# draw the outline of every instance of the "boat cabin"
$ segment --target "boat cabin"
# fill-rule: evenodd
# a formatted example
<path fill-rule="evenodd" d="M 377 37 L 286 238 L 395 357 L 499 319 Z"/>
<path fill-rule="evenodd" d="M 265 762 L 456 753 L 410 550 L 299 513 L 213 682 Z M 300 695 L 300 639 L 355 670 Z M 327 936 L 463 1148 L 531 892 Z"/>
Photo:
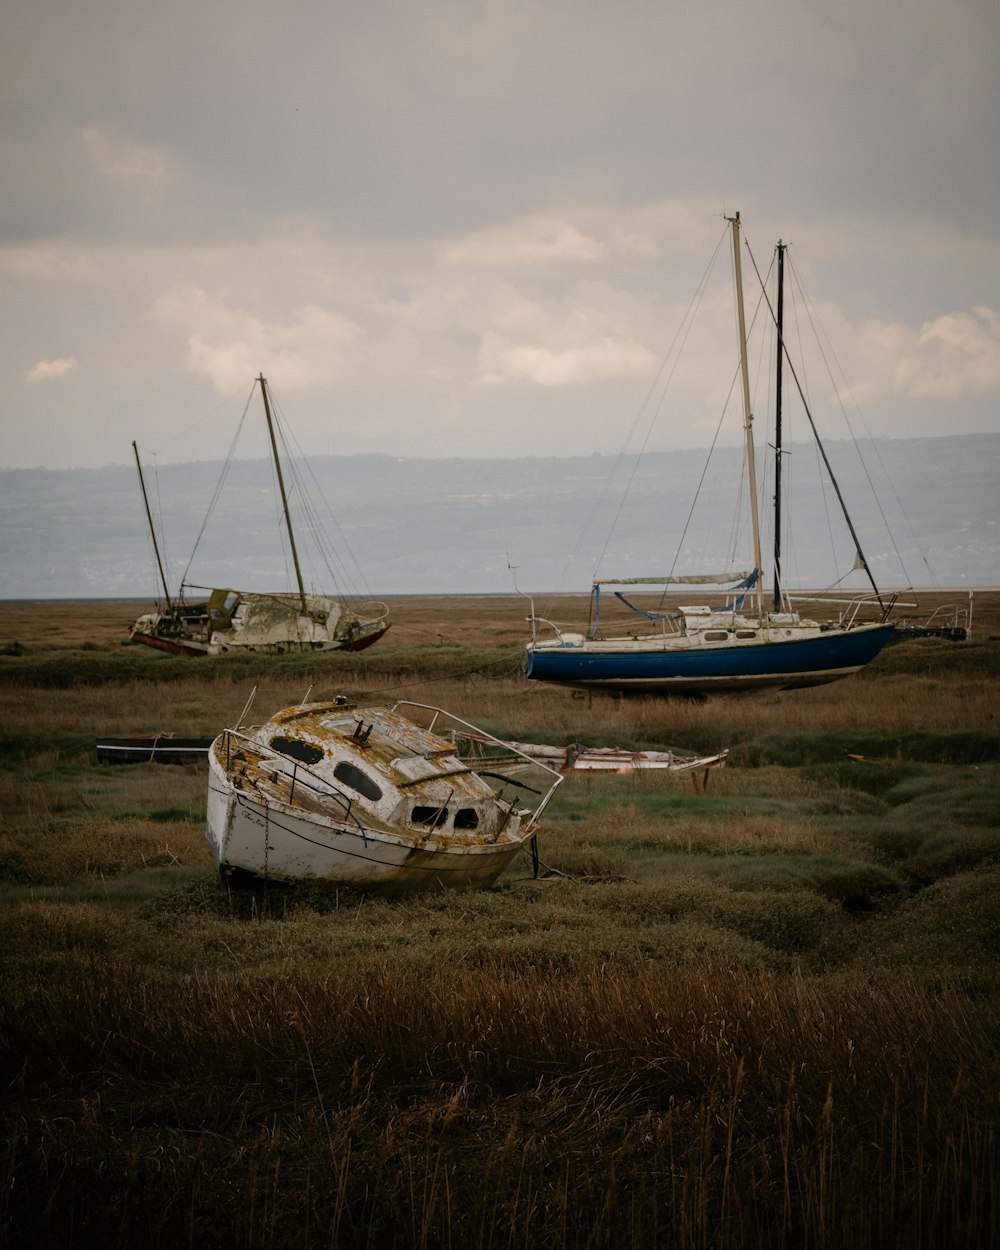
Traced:
<path fill-rule="evenodd" d="M 347 709 L 337 704 L 317 704 L 282 711 L 246 738 L 233 734 L 228 748 L 245 785 L 275 789 L 275 797 L 292 805 L 318 810 L 326 804 L 367 824 L 399 832 L 407 829 L 427 839 L 498 838 L 515 816 L 512 804 L 500 801 L 493 788 L 457 756 L 455 744 L 385 708 Z"/>

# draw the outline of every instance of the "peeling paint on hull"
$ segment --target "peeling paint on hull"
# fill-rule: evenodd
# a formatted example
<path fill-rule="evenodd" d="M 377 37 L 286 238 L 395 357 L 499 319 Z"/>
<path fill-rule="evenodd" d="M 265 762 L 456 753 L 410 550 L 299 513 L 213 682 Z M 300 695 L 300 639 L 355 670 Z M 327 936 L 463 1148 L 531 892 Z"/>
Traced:
<path fill-rule="evenodd" d="M 193 656 L 251 652 L 269 654 L 327 651 L 359 651 L 377 642 L 389 629 L 388 608 L 383 603 L 363 605 L 368 615 L 353 611 L 339 601 L 321 596 L 306 596 L 304 608 L 295 596 L 260 594 L 217 589 L 206 602 L 166 613 L 151 612 L 139 618 L 130 629 L 130 641 L 172 654 Z"/>
<path fill-rule="evenodd" d="M 394 708 L 353 710 L 325 703 L 285 709 L 249 735 L 232 729 L 217 737 L 210 750 L 206 838 L 223 878 L 250 878 L 277 883 L 315 882 L 395 894 L 446 889 L 471 890 L 490 887 L 537 831 L 537 817 L 562 778 L 553 768 L 522 754 L 515 767 L 545 778 L 547 789 L 526 788 L 538 798 L 534 810 L 515 808 L 513 796 L 527 791 L 520 781 L 488 770 L 482 777 L 459 756 L 457 743 L 403 717 Z M 511 747 L 487 735 L 485 739 L 510 763 Z M 455 728 L 472 728 L 455 719 Z"/>
<path fill-rule="evenodd" d="M 286 883 L 319 882 L 358 887 L 388 893 L 483 889 L 493 884 L 523 846 L 521 838 L 499 846 L 467 847 L 455 849 L 420 847 L 411 842 L 369 830 L 364 837 L 349 827 L 304 820 L 285 808 L 258 804 L 236 795 L 223 823 L 224 833 L 217 858 L 223 877 L 238 871 L 260 880 Z M 209 833 L 209 844 L 214 853 L 213 836 Z"/>

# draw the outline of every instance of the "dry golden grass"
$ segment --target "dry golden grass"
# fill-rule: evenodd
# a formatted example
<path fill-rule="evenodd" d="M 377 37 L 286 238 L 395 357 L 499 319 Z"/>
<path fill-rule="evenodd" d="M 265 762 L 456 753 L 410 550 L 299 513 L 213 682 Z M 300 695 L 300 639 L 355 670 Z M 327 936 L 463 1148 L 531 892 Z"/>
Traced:
<path fill-rule="evenodd" d="M 945 665 L 913 677 L 887 667 L 816 691 L 697 702 L 592 700 L 524 681 L 512 668 L 525 635 L 523 601 L 512 598 L 400 600 L 388 640 L 353 659 L 233 670 L 210 660 L 115 677 L 125 623 L 146 605 L 0 605 L 0 642 L 16 639 L 71 675 L 61 687 L 0 681 L 0 1117 L 8 1147 L 0 1164 L 0 1243 L 38 1247 L 412 1247 L 734 1250 L 744 1247 L 958 1250 L 995 1244 L 997 1151 L 997 780 L 995 695 L 980 674 Z M 334 891 L 228 893 L 215 878 L 203 834 L 205 779 L 199 767 L 96 768 L 92 739 L 163 732 L 206 737 L 235 720 L 256 684 L 255 720 L 306 694 L 427 700 L 516 738 L 716 749 L 731 746 L 734 760 L 698 794 L 686 775 L 568 776 L 541 832 L 542 860 L 555 874 L 535 880 L 525 856 L 493 891 L 392 902 Z M 873 744 L 872 760 L 849 761 L 854 740 Z M 556 604 L 561 619 L 574 620 L 584 601 Z M 806 743 L 810 762 L 776 763 Z"/>
<path fill-rule="evenodd" d="M 391 627 L 384 645 L 399 646 L 430 645 L 480 646 L 524 643 L 528 633 L 528 600 L 518 595 L 486 595 L 478 596 L 403 596 L 390 602 Z M 17 640 L 36 649 L 55 650 L 89 645 L 102 649 L 116 648 L 127 639 L 130 623 L 153 606 L 145 600 L 20 601 L 0 601 L 0 645 Z M 576 594 L 536 600 L 536 609 L 567 628 L 585 626 L 588 607 L 587 596 Z M 1000 633 L 1000 590 L 978 590 L 974 599 L 973 633 L 977 639 Z M 919 593 L 921 617 L 944 605 L 966 606 L 966 593 L 934 591 Z M 674 596 L 667 599 L 667 604 L 684 601 Z"/>
<path fill-rule="evenodd" d="M 302 679 L 268 678 L 265 665 L 252 681 L 258 686 L 256 708 L 261 711 L 301 701 L 311 686 L 314 698 L 339 693 L 382 701 L 403 698 L 444 703 L 457 714 L 506 726 L 511 734 L 535 728 L 559 734 L 594 724 L 597 706 L 602 739 L 610 744 L 638 736 L 682 740 L 717 723 L 722 706 L 726 725 L 739 733 L 776 727 L 784 731 L 833 729 L 847 725 L 890 731 L 913 729 L 996 729 L 998 713 L 993 684 L 976 677 L 879 676 L 879 661 L 859 677 L 812 689 L 706 701 L 638 699 L 617 702 L 523 681 L 517 672 L 526 635 L 526 601 L 516 596 L 402 598 L 392 605 L 393 626 L 383 642 L 355 657 L 334 661 L 317 660 Z M 107 734 L 113 722 L 121 735 L 169 732 L 179 735 L 206 735 L 233 721 L 249 695 L 249 680 L 228 681 L 224 663 L 216 666 L 210 704 L 203 699 L 202 676 L 192 682 L 139 682 L 62 690 L 58 696 L 0 705 L 0 731 L 33 724 L 80 733 Z M 149 604 L 112 601 L 54 602 L 0 602 L 0 645 L 18 640 L 33 656 L 87 646 L 102 651 L 120 650 L 127 636 L 127 623 Z M 1000 631 L 1000 592 L 982 592 L 976 597 L 976 637 Z M 413 647 L 418 655 L 435 654 L 437 673 L 453 672 L 455 677 L 437 676 L 430 684 L 405 657 Z M 490 673 L 472 671 L 459 648 L 496 648 Z M 587 611 L 585 597 L 562 597 L 556 605 L 571 621 Z M 497 680 L 497 673 L 510 663 L 510 681 Z M 926 599 L 951 602 L 954 597 L 939 593 Z M 448 656 L 455 649 L 455 667 L 449 671 Z"/>
<path fill-rule="evenodd" d="M 246 1245 L 437 1246 L 821 1247 L 902 1244 L 922 1250 L 989 1245 L 992 1230 L 989 1188 L 997 1150 L 985 1123 L 995 1094 L 978 1061 L 993 1021 L 956 993 L 930 994 L 908 977 L 837 986 L 715 966 L 667 971 L 651 965 L 623 981 L 594 963 L 569 981 L 527 968 L 515 979 L 500 969 L 399 971 L 386 961 L 358 970 L 341 963 L 320 980 L 266 979 L 233 970 L 189 985 L 182 997 L 110 963 L 72 988 L 60 984 L 18 999 L 3 1053 L 26 1056 L 11 1096 L 16 1117 L 5 1167 L 0 1216 L 25 1245 L 54 1246 L 71 1222 L 74 1246 L 108 1244 L 108 1197 L 118 1195 L 113 1227 L 120 1245 Z M 69 1055 L 65 1103 L 52 1105 L 30 1092 Z M 51 936 L 68 943 L 92 939 L 93 911 Z"/>

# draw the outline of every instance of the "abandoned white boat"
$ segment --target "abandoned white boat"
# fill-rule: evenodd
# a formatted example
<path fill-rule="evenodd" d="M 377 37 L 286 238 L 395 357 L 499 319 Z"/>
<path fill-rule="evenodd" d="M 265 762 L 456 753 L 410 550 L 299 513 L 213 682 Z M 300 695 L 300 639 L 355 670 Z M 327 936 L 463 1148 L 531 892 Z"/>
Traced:
<path fill-rule="evenodd" d="M 266 379 L 261 374 L 254 383 L 260 386 L 274 470 L 296 583 L 295 592 L 252 592 L 224 587 L 195 587 L 182 580 L 179 594 L 172 597 L 163 564 L 136 443 L 132 444 L 164 602 L 152 612 L 143 614 L 130 626 L 130 640 L 171 654 L 196 655 L 250 652 L 281 653 L 296 651 L 362 650 L 379 640 L 389 627 L 387 604 L 377 601 L 357 601 L 306 592 L 302 573 Z M 318 541 L 322 529 L 313 518 L 308 530 Z M 186 592 L 193 590 L 201 592 L 191 599 Z M 304 495 L 304 483 L 299 483 L 300 495 Z M 323 556 L 331 573 L 331 562 Z"/>
<path fill-rule="evenodd" d="M 387 707 L 352 708 L 341 700 L 287 707 L 253 730 L 228 729 L 216 738 L 210 750 L 206 837 L 223 880 L 290 884 L 308 882 L 363 888 L 391 894 L 444 889 L 480 889 L 491 885 L 528 842 L 537 866 L 536 832 L 541 815 L 562 778 L 556 770 L 438 708 L 406 702 Z M 475 759 L 463 758 L 455 733 L 476 735 Z"/>

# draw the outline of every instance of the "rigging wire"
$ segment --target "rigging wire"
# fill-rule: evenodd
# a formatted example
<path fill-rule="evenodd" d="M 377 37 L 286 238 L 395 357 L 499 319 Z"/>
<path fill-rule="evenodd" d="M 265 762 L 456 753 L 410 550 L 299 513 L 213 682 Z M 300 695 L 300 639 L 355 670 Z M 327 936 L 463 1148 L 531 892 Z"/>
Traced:
<path fill-rule="evenodd" d="M 790 357 L 785 353 L 790 371 L 803 402 L 803 406 L 818 449 L 830 478 L 830 483 L 836 495 L 844 518 L 855 546 L 855 567 L 864 570 L 875 594 L 883 608 L 882 596 L 875 582 L 869 563 L 864 555 L 856 529 L 848 511 L 839 485 L 817 429 L 795 368 Z M 748 253 L 760 283 L 760 273 L 754 257 L 748 246 Z M 762 282 L 761 289 L 772 319 L 774 314 Z"/>
<path fill-rule="evenodd" d="M 163 513 L 160 493 L 159 470 L 156 452 L 152 453 L 154 461 L 154 469 L 153 473 L 156 491 L 156 510 L 159 521 L 159 541 L 162 552 L 164 569 L 169 570 L 170 564 L 166 544 L 166 536 L 162 521 Z M 169 585 L 164 585 L 162 588 L 169 604 Z M 160 596 L 158 590 L 154 601 L 158 603 Z M 155 539 L 152 543 L 155 552 Z"/>
<path fill-rule="evenodd" d="M 235 452 L 245 422 L 252 398 L 254 387 L 252 386 L 246 400 L 240 420 L 224 462 L 222 471 L 209 505 L 181 580 L 180 588 L 182 593 L 192 564 L 201 541 L 218 500 L 224 483 L 234 460 Z"/>
<path fill-rule="evenodd" d="M 288 495 L 290 510 L 294 499 L 305 518 L 308 531 L 322 563 L 333 582 L 337 594 L 347 600 L 358 602 L 373 595 L 369 589 L 359 594 L 354 578 L 332 544 L 327 539 L 314 501 L 299 466 L 308 463 L 275 399 L 273 391 L 269 388 L 277 440 L 280 444 L 291 485 Z M 257 384 L 256 378 L 245 398 L 244 408 L 224 461 L 222 469 L 181 581 L 181 588 L 186 584 L 189 573 L 234 463 L 237 447 L 242 437 Z M 287 519 L 282 508 L 273 457 L 266 458 L 270 468 L 272 496 L 275 503 L 276 526 L 281 542 L 285 581 L 290 587 L 293 582 L 289 565 L 290 539 Z M 328 504 L 314 472 L 309 466 L 310 476 L 343 545 L 344 550 L 349 550 L 343 531 Z M 341 596 L 341 585 L 347 585 L 349 593 Z M 354 565 L 362 572 L 355 558 Z M 311 569 L 311 581 L 316 581 Z"/>
<path fill-rule="evenodd" d="M 273 412 L 278 419 L 276 423 L 290 477 L 298 493 L 298 502 L 307 523 L 307 530 L 339 596 L 355 602 L 373 597 L 361 567 L 349 545 L 344 531 L 330 505 L 314 471 L 296 438 L 274 395 L 273 389 L 269 389 Z M 310 483 L 340 541 L 340 548 L 330 542 L 320 516 L 318 506 L 310 489 Z M 340 549 L 347 553 L 356 571 L 354 574 L 339 553 Z M 355 576 L 360 577 L 363 589 L 359 591 Z"/>
<path fill-rule="evenodd" d="M 750 507 L 744 505 L 744 493 L 749 493 L 748 451 L 744 440 L 743 444 L 742 469 L 739 480 L 738 492 L 739 510 L 734 512 L 734 525 L 731 539 L 730 560 L 733 564 L 736 561 L 741 529 L 740 518 L 745 522 Z M 759 394 L 762 377 L 770 377 L 770 367 L 771 355 L 768 353 L 766 335 L 760 334 L 759 341 L 757 364 L 755 372 L 753 394 L 755 398 Z M 747 328 L 748 346 L 752 340 L 758 317 L 762 317 L 763 301 L 763 287 L 759 295 Z M 751 403 L 751 433 L 753 437 L 755 424 L 759 424 L 754 415 L 755 405 Z M 767 420 L 764 422 L 764 435 L 766 443 Z M 766 471 L 767 464 L 766 458 L 760 457 Z M 763 578 L 764 568 L 758 570 L 758 575 Z M 770 411 L 765 401 L 765 412 Z M 762 473 L 762 486 L 766 479 Z M 758 514 L 762 510 L 758 502 Z"/>
<path fill-rule="evenodd" d="M 245 387 L 241 386 L 220 399 L 218 403 L 206 413 L 195 418 L 184 427 L 175 433 L 158 447 L 156 451 L 150 453 L 154 456 L 180 440 L 187 440 L 187 435 L 195 428 L 206 424 L 221 411 L 232 403 L 234 399 L 246 393 Z M 254 388 L 252 383 L 250 390 L 251 397 Z"/>
<path fill-rule="evenodd" d="M 712 440 L 702 468 L 702 472 L 689 509 L 688 515 L 682 530 L 668 576 L 672 579 L 687 535 L 708 470 L 712 455 L 715 449 L 739 376 L 739 366 L 737 366 L 725 401 L 722 407 Z M 663 607 L 667 592 L 664 589 L 659 602 L 659 608 Z"/>
<path fill-rule="evenodd" d="M 608 536 L 597 562 L 598 569 L 605 557 L 640 462 L 665 401 L 666 392 L 670 385 L 702 301 L 710 274 L 722 242 L 721 237 L 715 251 L 682 323 L 683 334 L 678 344 L 676 335 L 643 402 L 643 408 L 647 404 L 675 345 L 677 354 L 658 400 L 647 423 L 646 432 L 614 517 Z M 629 435 L 630 439 L 638 424 L 638 416 Z"/>
<path fill-rule="evenodd" d="M 663 356 L 616 457 L 578 535 L 577 541 L 563 565 L 553 596 L 561 591 L 570 565 L 578 556 L 601 508 L 610 493 L 611 485 L 617 474 L 666 371 L 670 367 L 656 403 L 653 407 L 648 419 L 645 432 L 636 461 L 622 494 L 606 540 L 595 565 L 595 575 L 605 557 L 641 459 L 661 410 L 681 356 L 681 352 L 693 325 L 721 246 L 727 235 L 728 228 L 723 230 L 721 236 L 669 345 Z M 553 599 L 542 610 L 545 615 L 551 610 Z"/>
<path fill-rule="evenodd" d="M 740 365 L 737 361 L 729 389 L 721 410 L 713 438 L 706 455 L 702 470 L 687 517 L 680 536 L 668 576 L 672 578 L 676 570 L 706 479 L 709 467 L 740 376 Z M 746 488 L 746 445 L 744 439 L 741 443 L 741 471 L 739 475 L 732 522 L 730 528 L 729 559 L 734 561 L 736 548 L 738 544 L 739 516 L 744 507 L 744 497 L 743 492 Z M 712 258 L 713 267 L 721 245 L 730 231 L 727 226 Z M 759 314 L 762 301 L 759 297 L 750 325 L 751 331 Z M 665 588 L 660 597 L 659 606 L 662 610 L 668 592 Z"/>
<path fill-rule="evenodd" d="M 159 469 L 158 462 L 154 454 L 154 479 L 156 487 L 157 515 L 162 518 L 162 502 L 160 492 Z M 160 531 L 160 541 L 163 552 L 164 567 L 169 569 L 169 558 L 166 546 L 166 539 L 161 520 Z M 164 588 L 165 593 L 169 593 L 169 589 L 167 585 Z"/>
<path fill-rule="evenodd" d="M 826 472 L 818 439 L 814 439 L 811 444 L 816 476 L 826 522 L 826 536 L 829 543 L 830 568 L 836 573 L 838 569 L 838 559 L 829 491 L 829 478 Z M 808 403 L 810 395 L 809 370 L 809 359 L 804 347 L 800 307 L 805 296 L 800 286 L 793 282 L 788 293 L 788 303 L 790 307 L 801 377 L 803 403 Z M 794 266 L 791 245 L 786 248 L 786 267 L 790 274 Z M 827 590 L 839 584 L 847 574 L 842 574 L 822 589 Z M 797 291 L 801 299 L 794 298 Z"/>
<path fill-rule="evenodd" d="M 819 329 L 811 313 L 811 305 L 805 293 L 797 268 L 791 264 L 793 282 L 802 295 L 808 319 L 842 415 L 850 433 L 859 462 L 870 488 L 888 537 L 907 583 L 912 584 L 883 507 L 882 502 L 861 452 L 852 422 L 843 401 L 843 391 L 846 390 L 864 432 L 874 451 L 883 474 L 906 522 L 912 538 L 920 549 L 912 526 L 883 461 L 876 442 L 869 431 L 862 411 L 856 400 L 836 353 L 835 348 L 824 326 L 820 322 Z M 843 382 L 843 389 L 836 381 L 823 347 L 824 339 Z M 923 561 L 933 579 L 927 560 L 922 554 Z"/>
<path fill-rule="evenodd" d="M 273 455 L 267 459 L 271 483 L 271 496 L 274 508 L 276 530 L 281 550 L 281 555 L 284 566 L 284 585 L 290 588 L 299 589 L 297 582 L 289 568 L 289 560 L 291 553 L 291 535 L 288 528 L 287 519 L 283 505 L 281 488 Z M 274 412 L 273 395 L 268 395 L 271 401 L 272 421 L 278 440 L 281 441 L 281 433 Z M 291 506 L 291 495 L 286 491 L 286 497 L 289 510 Z"/>

